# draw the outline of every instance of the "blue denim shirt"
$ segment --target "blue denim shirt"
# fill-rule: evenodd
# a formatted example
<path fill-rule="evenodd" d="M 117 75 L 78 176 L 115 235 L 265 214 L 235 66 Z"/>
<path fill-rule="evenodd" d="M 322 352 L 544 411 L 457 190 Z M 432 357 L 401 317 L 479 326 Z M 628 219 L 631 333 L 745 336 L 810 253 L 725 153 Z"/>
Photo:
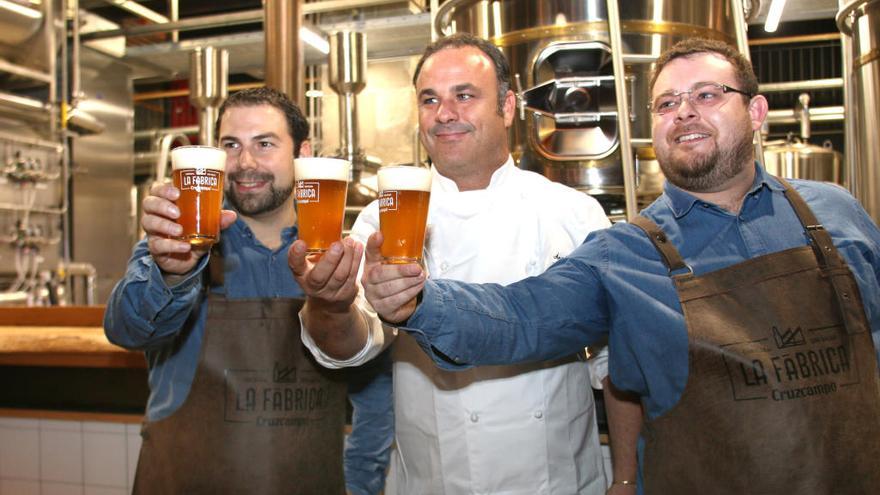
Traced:
<path fill-rule="evenodd" d="M 146 412 L 148 420 L 155 421 L 171 415 L 182 404 L 189 392 L 195 373 L 205 325 L 207 301 L 201 290 L 203 273 L 209 260 L 207 255 L 185 280 L 173 287 L 167 287 L 159 270 L 148 251 L 146 240 L 142 240 L 135 247 L 124 278 L 116 285 L 108 301 L 104 321 L 105 332 L 110 341 L 125 348 L 144 351 L 148 362 L 150 394 Z M 377 367 L 372 380 L 365 379 L 349 386 L 349 397 L 354 407 L 353 429 L 345 448 L 345 471 L 347 488 L 354 494 L 375 494 L 382 490 L 393 434 L 393 407 L 390 362 L 386 361 L 385 366 Z M 238 220 L 222 233 L 222 246 L 225 265 L 225 293 L 231 299 L 260 297 L 275 298 L 303 297 L 303 293 L 293 277 L 287 263 L 287 251 L 296 238 L 296 228 L 292 226 L 281 231 L 282 246 L 274 251 L 259 243 L 252 232 L 242 220 Z"/>
<path fill-rule="evenodd" d="M 609 370 L 612 381 L 620 388 L 640 394 L 649 419 L 657 417 L 677 403 L 686 384 L 688 372 L 687 334 L 677 294 L 661 257 L 642 230 L 630 224 L 621 224 L 590 234 L 584 244 L 542 274 L 504 287 L 494 284 L 470 285 L 448 280 L 429 279 L 422 294 L 423 300 L 403 329 L 411 333 L 442 368 L 454 368 L 555 358 L 609 336 Z M 808 239 L 777 181 L 757 166 L 757 176 L 738 214 L 733 214 L 667 183 L 663 195 L 642 213 L 665 230 L 667 236 L 698 276 L 760 256 L 807 244 Z M 835 245 L 850 266 L 859 286 L 876 347 L 880 344 L 880 231 L 863 209 L 844 189 L 831 184 L 793 180 L 793 184 L 831 235 Z"/>

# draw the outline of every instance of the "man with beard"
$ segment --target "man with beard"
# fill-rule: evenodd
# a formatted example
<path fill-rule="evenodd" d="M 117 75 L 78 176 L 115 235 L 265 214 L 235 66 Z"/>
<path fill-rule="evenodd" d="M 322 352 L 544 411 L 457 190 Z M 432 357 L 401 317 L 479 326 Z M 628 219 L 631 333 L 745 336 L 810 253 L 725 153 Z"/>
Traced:
<path fill-rule="evenodd" d="M 780 494 L 880 493 L 880 388 L 876 348 L 880 333 L 880 230 L 848 192 L 833 184 L 773 178 L 753 159 L 752 138 L 769 111 L 748 60 L 723 42 L 694 39 L 681 42 L 659 57 L 652 82 L 653 145 L 667 180 L 663 195 L 631 223 L 592 233 L 581 246 L 541 275 L 503 287 L 428 279 L 417 265 L 381 265 L 381 235 L 372 235 L 367 244 L 363 281 L 366 297 L 384 320 L 409 332 L 442 368 L 450 368 L 554 358 L 608 336 L 610 380 L 619 388 L 640 395 L 646 415 L 640 441 L 640 489 L 647 494 Z"/>
<path fill-rule="evenodd" d="M 144 350 L 149 367 L 150 391 L 134 493 L 195 493 L 340 494 L 377 494 L 382 488 L 393 434 L 389 361 L 380 360 L 370 369 L 358 369 L 357 382 L 318 367 L 302 347 L 297 315 L 304 294 L 286 266 L 286 252 L 297 236 L 293 185 L 295 157 L 311 155 L 307 120 L 297 106 L 275 89 L 261 88 L 235 93 L 220 107 L 217 125 L 220 146 L 226 151 L 226 207 L 221 217 L 222 239 L 209 251 L 175 239 L 181 230 L 175 205 L 180 191 L 168 183 L 156 184 L 144 200 L 142 224 L 147 236 L 135 246 L 125 277 L 117 284 L 108 302 L 104 324 L 108 339 L 126 348 Z M 347 383 L 354 408 L 354 427 L 345 450 L 345 477 L 343 481 L 343 445 Z"/>

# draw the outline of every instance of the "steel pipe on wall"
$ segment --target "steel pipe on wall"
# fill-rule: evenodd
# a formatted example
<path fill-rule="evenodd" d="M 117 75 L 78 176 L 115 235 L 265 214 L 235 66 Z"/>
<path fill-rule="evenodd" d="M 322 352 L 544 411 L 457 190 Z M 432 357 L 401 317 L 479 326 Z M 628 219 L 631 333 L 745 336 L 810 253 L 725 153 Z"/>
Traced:
<path fill-rule="evenodd" d="M 264 0 L 265 61 L 266 85 L 284 92 L 289 97 L 300 105 L 304 104 L 303 63 L 303 52 L 299 37 L 299 33 L 302 23 L 302 9 L 301 0 Z"/>

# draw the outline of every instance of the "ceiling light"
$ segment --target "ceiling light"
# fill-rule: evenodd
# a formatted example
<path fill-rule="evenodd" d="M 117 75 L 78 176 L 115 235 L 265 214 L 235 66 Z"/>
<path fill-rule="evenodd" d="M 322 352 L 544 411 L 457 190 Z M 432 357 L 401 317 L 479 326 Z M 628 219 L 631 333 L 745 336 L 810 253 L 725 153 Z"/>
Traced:
<path fill-rule="evenodd" d="M 770 6 L 765 23 L 764 28 L 765 32 L 776 32 L 786 0 L 773 0 Z"/>

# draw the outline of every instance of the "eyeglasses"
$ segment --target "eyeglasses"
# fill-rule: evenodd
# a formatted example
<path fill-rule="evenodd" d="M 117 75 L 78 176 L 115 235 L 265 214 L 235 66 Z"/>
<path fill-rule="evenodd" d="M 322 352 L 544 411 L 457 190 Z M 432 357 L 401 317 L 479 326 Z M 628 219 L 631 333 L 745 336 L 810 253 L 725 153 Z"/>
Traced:
<path fill-rule="evenodd" d="M 731 92 L 741 94 L 750 98 L 754 95 L 720 83 L 701 83 L 688 90 L 679 92 L 671 92 L 662 94 L 650 102 L 648 107 L 651 112 L 656 114 L 663 115 L 677 110 L 681 104 L 683 95 L 687 95 L 690 105 L 705 108 L 713 107 L 721 103 L 724 99 L 724 95 Z"/>

